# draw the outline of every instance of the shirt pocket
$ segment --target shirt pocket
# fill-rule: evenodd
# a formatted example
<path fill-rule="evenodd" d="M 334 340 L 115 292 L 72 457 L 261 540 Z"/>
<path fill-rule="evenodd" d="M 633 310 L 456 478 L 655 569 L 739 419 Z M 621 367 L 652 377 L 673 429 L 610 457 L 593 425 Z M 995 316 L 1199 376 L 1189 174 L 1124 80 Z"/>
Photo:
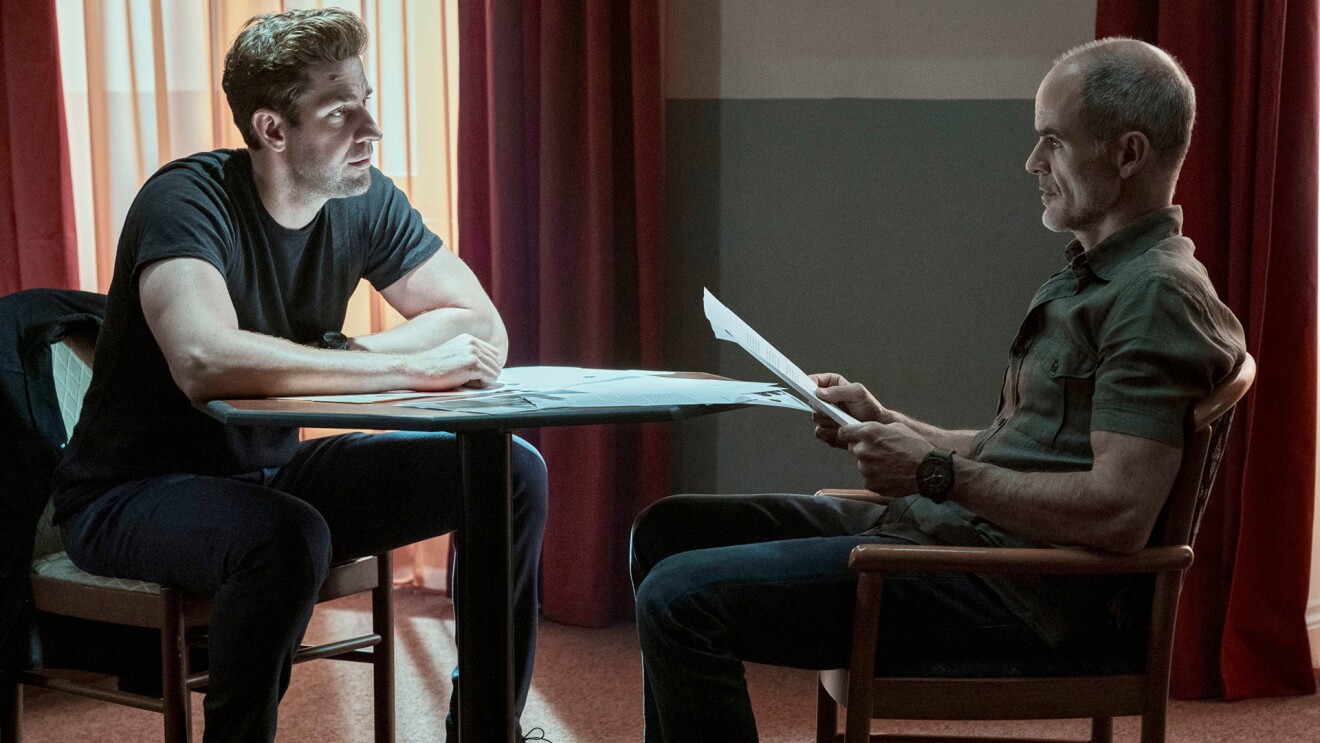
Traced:
<path fill-rule="evenodd" d="M 1058 418 L 1058 424 L 1051 438 L 1051 447 L 1059 452 L 1091 457 L 1090 430 L 1092 405 L 1098 362 L 1088 350 L 1063 339 L 1055 339 L 1050 357 L 1045 360 L 1046 372 L 1058 391 L 1061 407 Z"/>
<path fill-rule="evenodd" d="M 1061 336 L 1048 336 L 1037 340 L 1031 347 L 1023 361 L 1020 377 L 1020 410 L 1017 417 L 1018 428 L 1043 448 L 1053 453 L 1089 454 L 1089 433 L 1091 402 L 1097 365 L 1091 354 Z"/>

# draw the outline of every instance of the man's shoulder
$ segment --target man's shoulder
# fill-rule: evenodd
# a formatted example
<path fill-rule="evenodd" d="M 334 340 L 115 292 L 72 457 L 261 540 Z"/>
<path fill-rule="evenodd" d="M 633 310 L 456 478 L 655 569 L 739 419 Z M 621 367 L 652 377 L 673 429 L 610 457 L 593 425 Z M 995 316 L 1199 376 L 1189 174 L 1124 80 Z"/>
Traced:
<path fill-rule="evenodd" d="M 217 150 L 200 152 L 173 160 L 163 165 L 148 179 L 149 183 L 164 177 L 207 180 L 222 182 L 228 177 L 232 177 L 234 169 L 246 166 L 249 161 L 246 150 L 219 149 Z"/>
<path fill-rule="evenodd" d="M 228 209 L 228 204 L 248 188 L 250 168 L 245 150 L 222 150 L 198 153 L 174 160 L 162 166 L 143 184 L 134 203 L 134 211 L 156 213 L 165 212 L 159 216 L 186 211 L 185 205 L 198 208 Z"/>
<path fill-rule="evenodd" d="M 1195 257 L 1195 245 L 1191 239 L 1182 235 L 1172 235 L 1157 242 L 1129 263 L 1121 273 L 1120 281 L 1127 285 L 1169 284 L 1185 291 L 1214 295 L 1215 291 L 1204 265 Z"/>

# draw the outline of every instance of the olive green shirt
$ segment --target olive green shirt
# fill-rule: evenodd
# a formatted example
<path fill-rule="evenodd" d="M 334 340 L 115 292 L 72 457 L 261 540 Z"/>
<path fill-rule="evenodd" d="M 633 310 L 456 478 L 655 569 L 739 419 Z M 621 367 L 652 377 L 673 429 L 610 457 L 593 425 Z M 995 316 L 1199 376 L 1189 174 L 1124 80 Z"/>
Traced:
<path fill-rule="evenodd" d="M 967 458 L 1019 471 L 1085 471 L 1092 467 L 1091 432 L 1109 430 L 1181 447 L 1187 411 L 1233 371 L 1245 355 L 1241 324 L 1218 298 L 1203 266 L 1193 257 L 1193 243 L 1181 234 L 1182 208 L 1173 206 L 1147 214 L 1085 252 L 1076 240 L 1064 251 L 1069 264 L 1039 288 L 1012 344 L 995 422 L 975 437 Z M 1119 626 L 1129 591 L 1119 595 L 1131 578 L 1055 578 L 987 575 L 982 578 L 1050 645 L 1059 647 L 1075 639 Z M 1046 546 L 1011 533 L 952 502 L 937 504 L 916 495 L 894 501 L 871 532 L 898 536 L 916 543 L 1007 547 Z"/>

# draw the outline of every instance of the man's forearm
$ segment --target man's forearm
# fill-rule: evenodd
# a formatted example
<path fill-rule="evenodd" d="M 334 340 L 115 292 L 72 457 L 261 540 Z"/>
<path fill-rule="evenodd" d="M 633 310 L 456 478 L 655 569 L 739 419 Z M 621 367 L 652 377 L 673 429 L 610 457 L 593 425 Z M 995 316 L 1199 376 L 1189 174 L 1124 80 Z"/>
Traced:
<path fill-rule="evenodd" d="M 508 342 L 506 330 L 498 316 L 491 317 L 489 313 L 463 308 L 441 308 L 420 314 L 392 329 L 378 333 L 353 338 L 350 348 L 377 353 L 410 354 L 433 349 L 464 332 L 481 339 L 499 349 L 501 365 L 507 358 Z"/>
<path fill-rule="evenodd" d="M 259 397 L 310 394 L 367 393 L 408 387 L 417 380 L 409 368 L 408 359 L 398 354 L 369 354 L 309 348 L 281 339 L 241 330 L 229 330 L 209 340 L 205 347 L 192 350 L 180 364 L 170 364 L 175 371 L 175 381 L 191 400 L 204 400 L 228 397 Z"/>
<path fill-rule="evenodd" d="M 1098 489 L 1093 472 L 1043 473 L 1024 473 L 955 457 L 955 486 L 951 499 L 991 522 L 1014 533 L 1048 543 L 1082 546 L 1129 553 L 1141 547 L 1149 533 L 1148 529 L 1132 523 L 1124 512 L 1109 507 L 1105 498 L 1097 497 Z"/>
<path fill-rule="evenodd" d="M 1181 449 L 1138 437 L 1101 431 L 1092 433 L 1092 445 L 1096 456 L 1091 470 L 1075 472 L 1022 472 L 955 457 L 955 486 L 950 498 L 984 518 L 1018 534 L 1050 543 L 1077 545 L 1121 552 L 1133 552 L 1144 546 L 1169 493 L 1181 461 Z"/>
<path fill-rule="evenodd" d="M 884 409 L 879 418 L 880 423 L 900 423 L 906 426 L 933 446 L 940 448 L 945 448 L 965 455 L 971 452 L 972 442 L 979 431 L 973 430 L 946 430 L 912 418 L 900 412 L 889 409 Z"/>
<path fill-rule="evenodd" d="M 227 330 L 207 339 L 206 344 L 189 350 L 170 364 L 175 382 L 190 399 L 200 401 L 230 397 L 262 397 L 292 395 L 366 393 L 413 387 L 424 382 L 424 375 L 416 360 L 402 354 L 335 351 L 302 346 L 286 340 L 241 330 Z"/>

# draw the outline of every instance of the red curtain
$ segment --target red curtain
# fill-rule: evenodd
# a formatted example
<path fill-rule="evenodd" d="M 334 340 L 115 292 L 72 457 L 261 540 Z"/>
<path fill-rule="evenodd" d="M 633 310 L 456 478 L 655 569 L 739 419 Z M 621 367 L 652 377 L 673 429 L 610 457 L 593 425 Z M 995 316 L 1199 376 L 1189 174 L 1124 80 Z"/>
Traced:
<path fill-rule="evenodd" d="M 659 0 L 580 0 L 570 3 L 542 3 L 537 0 L 478 0 L 460 3 L 460 104 L 458 176 L 461 253 L 487 287 L 510 329 L 510 365 L 546 364 L 612 368 L 661 368 L 663 103 Z M 592 427 L 540 430 L 539 446 L 549 465 L 551 506 L 544 550 L 543 612 L 553 620 L 598 627 L 629 614 L 628 528 L 638 509 L 666 494 L 665 432 L 660 426 Z"/>
<path fill-rule="evenodd" d="M 75 232 L 67 137 L 65 130 L 54 0 L 39 0 L 35 2 L 0 2 L 0 133 L 0 295 L 35 287 L 76 288 L 78 282 Z"/>
<path fill-rule="evenodd" d="M 1314 0 L 1230 0 L 1190 3 L 1179 0 L 1099 0 L 1096 37 L 1124 35 L 1155 43 L 1181 60 L 1197 89 L 1198 115 L 1191 150 L 1181 176 L 1176 200 L 1185 207 L 1185 226 L 1220 293 L 1244 324 L 1249 349 L 1260 366 L 1255 388 L 1241 407 L 1213 498 L 1205 516 L 1180 605 L 1172 683 L 1173 695 L 1185 698 L 1224 696 L 1229 699 L 1315 693 L 1306 625 L 1315 484 L 1317 289 L 1317 14 Z"/>

